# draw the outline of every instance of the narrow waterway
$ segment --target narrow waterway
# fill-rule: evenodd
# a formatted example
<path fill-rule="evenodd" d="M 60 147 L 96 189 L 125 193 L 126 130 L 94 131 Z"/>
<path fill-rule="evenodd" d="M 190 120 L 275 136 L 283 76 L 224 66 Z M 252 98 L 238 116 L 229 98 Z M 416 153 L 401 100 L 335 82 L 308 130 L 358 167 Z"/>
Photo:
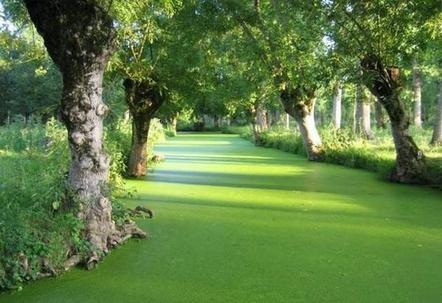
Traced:
<path fill-rule="evenodd" d="M 23 291 L 0 295 L 0 302 L 47 303 L 55 302 L 102 303 L 123 302 L 182 303 L 231 302 L 239 303 L 260 302 L 442 302 L 442 193 L 436 190 L 386 183 L 373 173 L 325 164 L 308 162 L 302 157 L 274 150 L 255 147 L 250 143 L 234 135 L 208 134 L 183 134 L 158 146 L 156 152 L 165 155 L 165 161 L 156 166 L 145 179 L 128 181 L 128 187 L 134 191 L 134 196 L 125 200 L 128 206 L 144 205 L 155 210 L 156 216 L 153 220 L 139 220 L 140 226 L 151 234 L 151 240 L 134 240 L 115 250 L 93 272 L 75 269 L 57 278 L 38 281 L 24 287 Z"/>

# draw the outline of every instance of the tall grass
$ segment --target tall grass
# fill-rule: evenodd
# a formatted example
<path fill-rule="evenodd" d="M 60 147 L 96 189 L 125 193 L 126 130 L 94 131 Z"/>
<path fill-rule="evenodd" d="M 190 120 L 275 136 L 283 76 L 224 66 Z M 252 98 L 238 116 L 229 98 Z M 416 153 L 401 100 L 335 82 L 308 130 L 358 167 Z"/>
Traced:
<path fill-rule="evenodd" d="M 338 164 L 353 168 L 358 168 L 367 170 L 377 172 L 386 177 L 394 166 L 396 156 L 394 143 L 389 129 L 380 129 L 374 130 L 375 140 L 366 140 L 358 136 L 351 129 L 341 129 L 337 130 L 332 127 L 319 129 L 323 143 L 323 156 L 322 160 L 325 162 Z M 432 146 L 428 144 L 431 137 L 431 130 L 411 127 L 410 132 L 416 143 L 423 151 L 426 156 L 429 170 L 430 178 L 436 186 L 442 187 L 442 146 Z M 261 146 L 273 148 L 305 156 L 306 154 L 300 134 L 296 129 L 287 130 L 283 128 L 277 127 L 269 130 L 261 134 L 260 141 Z M 240 134 L 243 137 L 253 141 L 252 131 L 250 127 L 228 127 L 223 132 Z"/>
<path fill-rule="evenodd" d="M 64 177 L 67 170 L 68 158 L 64 129 L 54 121 L 50 121 L 46 128 L 39 124 L 28 126 L 16 123 L 8 127 L 0 128 L 0 190 L 0 289 L 12 288 L 17 287 L 25 281 L 33 279 L 44 273 L 55 273 L 61 271 L 66 255 L 67 248 L 80 243 L 73 243 L 81 229 L 80 223 L 73 214 L 65 213 L 61 214 L 57 211 L 64 196 Z"/>
<path fill-rule="evenodd" d="M 17 122 L 6 127 L 0 127 L 0 290 L 18 288 L 25 282 L 46 274 L 53 275 L 63 271 L 65 260 L 69 257 L 68 253 L 85 253 L 89 247 L 82 237 L 83 224 L 73 211 L 61 210 L 66 188 L 65 184 L 69 167 L 70 157 L 65 127 L 55 120 L 50 120 L 46 125 L 38 124 L 27 125 Z M 125 161 L 131 144 L 131 131 L 130 122 L 119 121 L 115 126 L 106 128 L 105 138 L 107 151 L 111 156 L 110 173 L 110 194 L 112 199 L 125 194 L 123 174 L 125 169 Z M 152 130 L 152 138 L 158 140 L 162 138 L 162 125 L 153 125 Z M 114 218 L 118 222 L 119 211 L 120 206 L 116 201 Z"/>

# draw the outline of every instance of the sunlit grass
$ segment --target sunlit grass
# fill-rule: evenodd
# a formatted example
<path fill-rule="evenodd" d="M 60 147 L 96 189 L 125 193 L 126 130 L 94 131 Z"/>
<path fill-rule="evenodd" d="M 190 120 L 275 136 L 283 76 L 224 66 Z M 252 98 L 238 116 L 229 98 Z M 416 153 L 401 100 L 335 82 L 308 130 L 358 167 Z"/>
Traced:
<path fill-rule="evenodd" d="M 60 278 L 42 281 L 26 287 L 21 293 L 0 296 L 0 302 L 107 302 L 285 302 L 438 302 L 442 296 L 442 197 L 441 192 L 429 189 L 385 183 L 369 172 L 332 165 L 312 163 L 294 155 L 264 148 L 256 148 L 251 144 L 234 136 L 192 134 L 179 136 L 158 147 L 157 152 L 166 154 L 166 161 L 158 165 L 145 180 L 130 180 L 127 185 L 136 191 L 135 197 L 125 201 L 131 207 L 142 204 L 155 209 L 156 217 L 152 220 L 140 220 L 139 224 L 151 234 L 149 241 L 132 241 L 112 252 L 96 270 L 89 272 L 74 270 Z M 208 142 L 193 148 L 181 143 L 190 141 Z M 226 141 L 231 144 L 214 144 Z"/>

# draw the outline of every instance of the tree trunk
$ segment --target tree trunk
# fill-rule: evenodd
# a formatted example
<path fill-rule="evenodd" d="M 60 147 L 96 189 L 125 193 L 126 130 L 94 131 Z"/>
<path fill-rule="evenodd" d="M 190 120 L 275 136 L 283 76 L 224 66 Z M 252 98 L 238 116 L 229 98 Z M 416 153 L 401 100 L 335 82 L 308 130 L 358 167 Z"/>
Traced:
<path fill-rule="evenodd" d="M 375 103 L 375 111 L 376 127 L 379 129 L 384 129 L 386 128 L 386 124 L 384 112 L 383 108 L 381 103 L 376 100 Z"/>
<path fill-rule="evenodd" d="M 266 131 L 268 129 L 267 114 L 265 110 L 263 109 L 261 105 L 257 105 L 259 106 L 256 109 L 256 123 L 258 127 L 260 132 Z"/>
<path fill-rule="evenodd" d="M 437 113 L 435 117 L 434 127 L 433 131 L 433 135 L 430 144 L 433 145 L 438 145 L 442 144 L 442 79 L 438 84 L 439 91 L 438 94 L 438 102 Z"/>
<path fill-rule="evenodd" d="M 72 161 L 68 178 L 68 192 L 72 194 L 65 207 L 79 210 L 79 218 L 85 222 L 85 238 L 91 243 L 93 250 L 86 261 L 89 267 L 96 263 L 103 253 L 107 253 L 110 246 L 118 243 L 124 237 L 116 229 L 111 217 L 112 207 L 106 193 L 106 185 L 108 180 L 109 158 L 103 148 L 103 118 L 107 108 L 102 101 L 102 83 L 104 70 L 113 49 L 114 31 L 111 19 L 101 7 L 93 1 L 79 0 L 24 0 L 30 16 L 38 31 L 42 35 L 49 54 L 63 75 L 63 89 L 61 111 L 62 119 L 67 128 Z"/>
<path fill-rule="evenodd" d="M 333 101 L 333 105 L 332 122 L 335 129 L 340 129 L 341 127 L 342 104 L 342 88 L 339 83 L 335 86 L 334 90 Z"/>
<path fill-rule="evenodd" d="M 370 140 L 375 139 L 371 129 L 371 110 L 370 105 L 368 102 L 368 97 L 365 91 L 363 86 L 361 84 L 357 84 L 356 91 L 356 102 L 355 125 L 355 133 L 365 139 Z"/>
<path fill-rule="evenodd" d="M 399 69 L 395 67 L 384 68 L 380 59 L 374 55 L 367 55 L 361 61 L 361 65 L 363 69 L 363 79 L 365 84 L 368 88 L 377 98 L 384 107 L 389 115 L 396 152 L 396 164 L 394 169 L 390 176 L 390 180 L 403 183 L 428 183 L 427 169 L 424 156 L 422 152 L 417 146 L 408 131 L 410 123 L 409 118 L 407 117 L 404 105 L 399 96 L 402 87 L 399 74 Z"/>
<path fill-rule="evenodd" d="M 126 97 L 126 101 L 133 119 L 132 128 L 132 144 L 127 171 L 128 176 L 135 177 L 145 176 L 147 174 L 148 142 L 148 138 L 150 123 L 154 115 L 163 103 L 165 99 L 156 83 L 150 80 L 141 81 L 137 81 L 130 79 L 126 79 L 124 82 Z"/>
<path fill-rule="evenodd" d="M 286 87 L 280 91 L 280 98 L 286 112 L 293 117 L 299 126 L 304 146 L 306 150 L 308 159 L 312 161 L 320 160 L 322 155 L 322 142 L 315 124 L 314 113 L 314 107 L 316 102 L 314 89 L 307 89 L 299 86 L 295 88 Z"/>
<path fill-rule="evenodd" d="M 178 115 L 174 115 L 171 121 L 171 130 L 172 130 L 174 135 L 178 134 L 177 133 L 177 127 Z"/>
<path fill-rule="evenodd" d="M 413 89 L 414 103 L 413 120 L 414 124 L 418 127 L 422 127 L 422 104 L 421 99 L 422 83 L 422 79 L 420 70 L 418 64 L 416 57 L 413 61 Z"/>

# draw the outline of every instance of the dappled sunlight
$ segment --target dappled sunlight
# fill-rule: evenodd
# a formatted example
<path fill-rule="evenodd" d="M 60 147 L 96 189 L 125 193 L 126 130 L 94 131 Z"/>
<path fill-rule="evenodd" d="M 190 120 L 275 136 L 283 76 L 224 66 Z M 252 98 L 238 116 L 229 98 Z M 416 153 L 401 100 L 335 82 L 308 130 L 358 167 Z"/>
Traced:
<path fill-rule="evenodd" d="M 281 189 L 263 189 L 233 185 L 233 186 L 218 185 L 190 184 L 171 184 L 168 182 L 153 182 L 152 187 L 142 188 L 139 187 L 131 181 L 130 185 L 137 190 L 139 197 L 135 200 L 144 200 L 167 203 L 180 203 L 174 201 L 182 201 L 183 204 L 195 204 L 203 206 L 242 208 L 287 211 L 299 211 L 303 212 L 316 211 L 327 212 L 336 214 L 345 213 L 366 214 L 373 213 L 372 209 L 364 205 L 353 203 L 351 199 L 343 195 L 315 192 L 309 192 Z"/>

